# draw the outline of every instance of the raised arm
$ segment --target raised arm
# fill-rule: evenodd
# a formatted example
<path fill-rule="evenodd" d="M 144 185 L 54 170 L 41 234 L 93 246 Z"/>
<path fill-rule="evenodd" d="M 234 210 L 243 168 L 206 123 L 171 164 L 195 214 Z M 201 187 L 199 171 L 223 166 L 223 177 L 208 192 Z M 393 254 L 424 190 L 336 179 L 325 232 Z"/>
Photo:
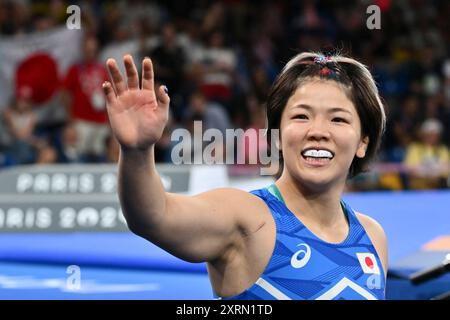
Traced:
<path fill-rule="evenodd" d="M 191 262 L 212 261 L 219 258 L 235 245 L 242 236 L 257 228 L 258 220 L 251 218 L 250 212 L 257 210 L 265 210 L 264 204 L 255 197 L 243 191 L 231 189 L 221 189 L 211 191 L 191 197 L 165 192 L 159 175 L 155 168 L 154 153 L 154 146 L 162 134 L 168 119 L 168 111 L 170 99 L 165 87 L 161 85 L 156 91 L 154 87 L 152 61 L 146 57 L 142 63 L 142 84 L 140 89 L 137 70 L 131 56 L 126 54 L 124 61 L 127 77 L 125 82 L 114 59 L 108 59 L 107 64 L 112 83 L 106 81 L 103 86 L 107 101 L 107 109 L 112 130 L 121 147 L 119 166 L 118 188 L 120 203 L 130 230 L 152 242 L 176 256 Z"/>

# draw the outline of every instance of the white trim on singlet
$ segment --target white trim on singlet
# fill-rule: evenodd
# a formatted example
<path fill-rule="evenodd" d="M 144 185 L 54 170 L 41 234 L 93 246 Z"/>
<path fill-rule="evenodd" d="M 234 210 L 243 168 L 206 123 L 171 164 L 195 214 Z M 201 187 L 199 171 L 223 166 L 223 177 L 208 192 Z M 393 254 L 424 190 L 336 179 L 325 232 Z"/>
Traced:
<path fill-rule="evenodd" d="M 287 296 L 286 295 L 271 284 L 262 278 L 259 278 L 256 282 L 257 285 L 259 286 L 278 300 L 293 300 Z"/>
<path fill-rule="evenodd" d="M 339 281 L 339 282 L 326 292 L 320 296 L 315 299 L 316 300 L 331 300 L 337 296 L 339 294 L 345 289 L 349 287 L 362 296 L 368 300 L 379 300 L 369 292 L 357 284 L 345 277 L 344 278 Z"/>

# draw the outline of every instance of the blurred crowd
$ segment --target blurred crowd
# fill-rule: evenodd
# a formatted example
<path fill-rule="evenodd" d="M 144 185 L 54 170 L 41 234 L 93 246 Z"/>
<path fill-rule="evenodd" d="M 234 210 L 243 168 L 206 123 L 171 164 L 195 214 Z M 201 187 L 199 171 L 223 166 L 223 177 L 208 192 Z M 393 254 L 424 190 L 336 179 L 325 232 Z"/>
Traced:
<path fill-rule="evenodd" d="M 61 1 L 14 1 L 0 0 L 0 37 L 8 37 L 46 30 L 65 25 L 67 17 L 66 9 L 69 4 L 77 4 L 81 8 L 84 36 L 82 60 L 70 67 L 64 77 L 58 94 L 61 108 L 66 110 L 66 118 L 53 124 L 36 119 L 29 88 L 19 88 L 10 104 L 1 108 L 0 166 L 37 163 L 96 163 L 117 162 L 119 146 L 110 132 L 101 86 L 108 76 L 103 62 L 110 56 L 120 61 L 124 53 L 132 52 L 136 62 L 147 56 L 152 58 L 157 83 L 167 85 L 171 99 L 171 116 L 167 127 L 156 148 L 156 161 L 169 163 L 173 143 L 169 137 L 174 128 L 193 130 L 193 121 L 202 119 L 203 129 L 216 128 L 223 132 L 228 128 L 259 129 L 265 126 L 264 104 L 270 85 L 283 66 L 292 56 L 301 51 L 328 50 L 333 47 L 361 61 L 368 66 L 374 75 L 385 103 L 388 120 L 386 132 L 377 162 L 372 173 L 355 179 L 349 184 L 351 189 L 421 189 L 449 187 L 450 151 L 450 36 L 449 29 L 450 1 L 444 0 L 313 1 L 278 1 L 274 0 L 250 1 L 231 0 L 215 1 Z M 366 27 L 367 7 L 374 3 L 381 9 L 381 30 L 371 30 Z"/>

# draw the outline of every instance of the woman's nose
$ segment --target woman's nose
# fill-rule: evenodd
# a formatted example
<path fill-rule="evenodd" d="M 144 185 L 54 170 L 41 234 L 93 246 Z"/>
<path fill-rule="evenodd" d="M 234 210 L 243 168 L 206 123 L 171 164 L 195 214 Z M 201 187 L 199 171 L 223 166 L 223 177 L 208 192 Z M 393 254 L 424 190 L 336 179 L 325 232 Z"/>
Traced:
<path fill-rule="evenodd" d="M 328 126 L 328 124 L 324 121 L 320 119 L 314 119 L 314 120 L 310 122 L 310 126 L 307 133 L 307 138 L 313 140 L 317 140 L 328 139 L 330 138 L 330 134 Z"/>

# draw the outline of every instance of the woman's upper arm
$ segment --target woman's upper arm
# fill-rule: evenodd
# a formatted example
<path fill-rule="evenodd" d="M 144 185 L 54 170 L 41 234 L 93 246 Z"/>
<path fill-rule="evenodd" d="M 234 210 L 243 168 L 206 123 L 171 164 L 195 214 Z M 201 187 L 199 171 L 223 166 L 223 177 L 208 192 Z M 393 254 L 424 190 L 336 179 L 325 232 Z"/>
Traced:
<path fill-rule="evenodd" d="M 197 262 L 211 261 L 219 258 L 226 253 L 228 249 L 239 242 L 243 234 L 251 231 L 253 227 L 256 231 L 259 222 L 257 213 L 260 209 L 264 210 L 264 202 L 249 193 L 239 190 L 226 188 L 213 190 L 194 196 L 188 196 L 170 193 L 166 193 L 166 216 L 156 228 L 151 230 L 142 229 L 138 234 L 159 246 L 174 255 L 186 261 Z"/>

